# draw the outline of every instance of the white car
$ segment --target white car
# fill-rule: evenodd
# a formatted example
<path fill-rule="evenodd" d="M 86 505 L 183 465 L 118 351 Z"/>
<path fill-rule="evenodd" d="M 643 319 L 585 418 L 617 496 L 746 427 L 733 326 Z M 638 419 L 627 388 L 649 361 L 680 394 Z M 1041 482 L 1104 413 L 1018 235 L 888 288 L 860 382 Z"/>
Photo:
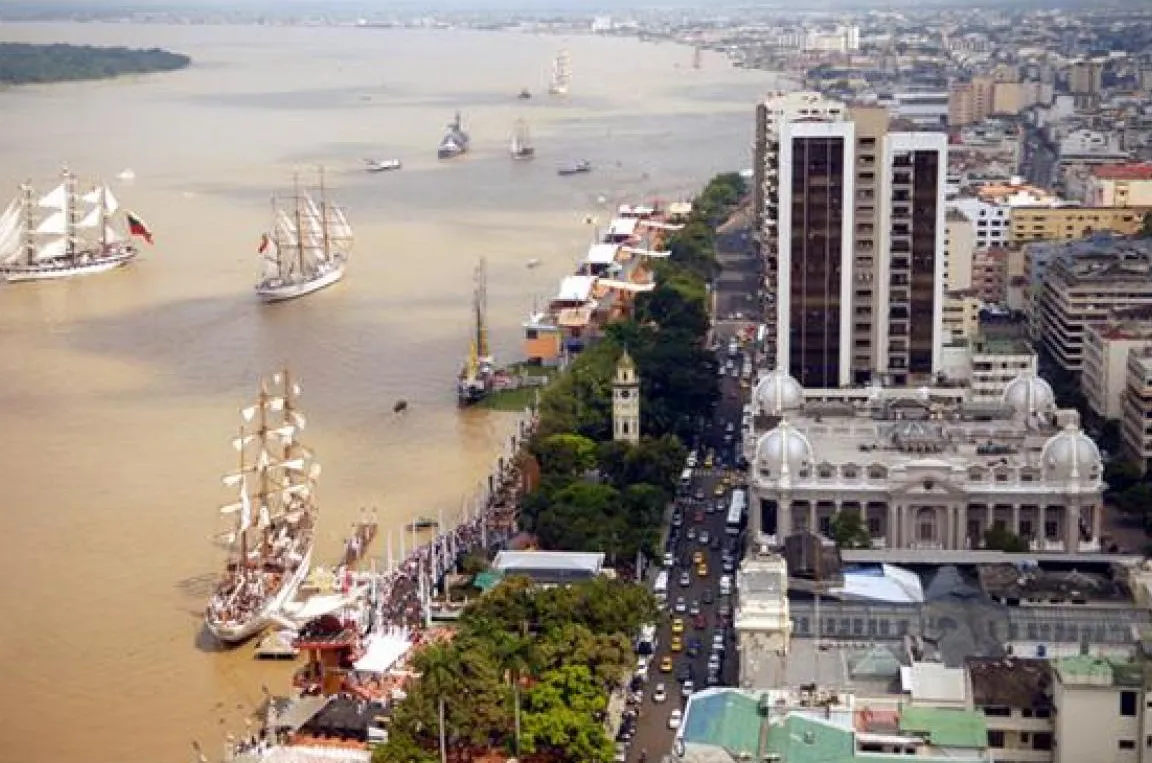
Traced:
<path fill-rule="evenodd" d="M 674 709 L 668 719 L 668 728 L 674 730 L 679 729 L 682 721 L 683 714 L 680 709 Z"/>
<path fill-rule="evenodd" d="M 652 695 L 652 703 L 662 703 L 666 701 L 667 697 L 667 691 L 664 683 L 658 683 L 655 688 Z"/>
<path fill-rule="evenodd" d="M 694 681 L 690 679 L 683 682 L 681 688 L 681 696 L 686 699 L 692 695 L 695 690 Z"/>

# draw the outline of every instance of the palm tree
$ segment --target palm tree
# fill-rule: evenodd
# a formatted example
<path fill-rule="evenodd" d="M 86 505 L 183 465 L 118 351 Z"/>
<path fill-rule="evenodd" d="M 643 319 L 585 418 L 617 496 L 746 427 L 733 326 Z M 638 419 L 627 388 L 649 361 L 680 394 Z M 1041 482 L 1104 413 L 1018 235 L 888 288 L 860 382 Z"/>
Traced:
<path fill-rule="evenodd" d="M 455 687 L 458 675 L 458 661 L 455 652 L 444 646 L 431 646 L 420 655 L 419 666 L 422 682 L 437 699 L 438 721 L 438 741 L 440 757 L 440 763 L 447 763 L 447 754 L 445 708 L 446 697 Z"/>
<path fill-rule="evenodd" d="M 521 701 L 520 690 L 522 676 L 529 671 L 535 662 L 534 641 L 523 631 L 521 634 L 507 634 L 497 642 L 496 655 L 499 665 L 509 676 L 512 684 L 514 708 L 514 755 L 520 758 L 521 728 Z M 528 630 L 525 623 L 524 631 Z"/>

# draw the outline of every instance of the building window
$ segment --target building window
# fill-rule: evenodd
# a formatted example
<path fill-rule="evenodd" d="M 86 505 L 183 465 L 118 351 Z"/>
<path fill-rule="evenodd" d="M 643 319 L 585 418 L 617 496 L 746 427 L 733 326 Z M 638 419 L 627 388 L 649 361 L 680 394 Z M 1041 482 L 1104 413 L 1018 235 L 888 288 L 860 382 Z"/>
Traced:
<path fill-rule="evenodd" d="M 1118 740 L 1117 745 L 1119 750 L 1133 750 L 1137 747 L 1134 740 L 1125 740 L 1121 739 L 1123 740 Z"/>
<path fill-rule="evenodd" d="M 1127 717 L 1135 717 L 1137 713 L 1137 693 L 1133 691 L 1122 691 L 1120 694 L 1120 715 Z"/>
<path fill-rule="evenodd" d="M 1041 751 L 1052 750 L 1053 746 L 1052 734 L 1048 732 L 1037 732 L 1032 735 L 1032 749 Z"/>
<path fill-rule="evenodd" d="M 1004 731 L 993 731 L 991 730 L 987 732 L 988 746 L 994 748 L 1004 748 Z"/>
<path fill-rule="evenodd" d="M 1001 706 L 987 706 L 983 708 L 984 715 L 988 717 L 1010 717 L 1011 713 L 1010 708 Z"/>

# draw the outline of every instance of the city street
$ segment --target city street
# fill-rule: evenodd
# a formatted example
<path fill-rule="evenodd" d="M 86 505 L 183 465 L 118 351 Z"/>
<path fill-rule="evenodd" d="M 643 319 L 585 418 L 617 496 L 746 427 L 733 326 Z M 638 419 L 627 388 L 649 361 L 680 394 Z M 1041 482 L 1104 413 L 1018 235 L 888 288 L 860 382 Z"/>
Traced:
<path fill-rule="evenodd" d="M 719 258 L 723 269 L 715 284 L 714 308 L 723 320 L 713 321 L 719 366 L 726 370 L 720 382 L 722 398 L 693 448 L 697 461 L 690 486 L 681 491 L 666 548 L 675 562 L 668 570 L 667 610 L 657 627 L 657 641 L 648 671 L 636 732 L 628 748 L 627 761 L 636 763 L 644 751 L 653 763 L 670 753 L 675 732 L 667 726 L 672 711 L 686 706 L 681 688 L 689 670 L 696 691 L 707 687 L 709 657 L 713 652 L 713 635 L 723 633 L 722 659 L 718 686 L 735 686 L 738 663 L 731 620 L 736 595 L 720 596 L 725 554 L 730 554 L 730 571 L 741 558 L 743 537 L 726 534 L 726 522 L 734 488 L 743 486 L 743 474 L 735 469 L 741 437 L 741 416 L 748 393 L 740 378 L 744 356 L 743 349 L 733 358 L 728 351 L 728 341 L 743 327 L 756 325 L 755 301 L 747 299 L 758 287 L 758 270 L 746 232 L 736 231 L 719 236 Z M 662 703 L 653 701 L 657 686 L 662 684 L 667 697 Z M 681 650 L 674 652 L 670 649 L 674 635 L 680 635 Z M 684 625 L 682 634 L 673 634 L 672 625 L 677 618 Z M 703 576 L 694 557 L 698 552 L 707 569 Z M 671 672 L 662 672 L 661 661 L 671 657 Z M 695 656 L 687 654 L 694 641 L 699 641 Z M 698 606 L 702 618 L 699 623 L 691 613 Z M 681 586 L 681 574 L 687 573 L 687 586 Z M 677 613 L 678 599 L 686 611 Z M 709 541 L 702 542 L 704 532 Z"/>

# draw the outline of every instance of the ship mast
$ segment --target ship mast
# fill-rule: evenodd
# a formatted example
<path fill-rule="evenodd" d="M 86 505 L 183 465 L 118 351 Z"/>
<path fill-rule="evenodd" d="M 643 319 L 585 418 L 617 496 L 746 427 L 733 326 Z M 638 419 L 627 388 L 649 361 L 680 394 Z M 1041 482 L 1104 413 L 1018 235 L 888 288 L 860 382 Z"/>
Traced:
<path fill-rule="evenodd" d="M 302 225 L 301 202 L 301 196 L 298 175 L 294 175 L 295 217 L 295 222 L 297 242 L 297 250 L 299 273 L 302 279 L 305 273 L 304 258 L 304 233 Z"/>
<path fill-rule="evenodd" d="M 75 230 L 77 222 L 76 215 L 77 206 L 75 195 L 75 179 L 66 166 L 63 171 L 65 198 L 66 208 L 65 212 L 66 226 L 66 254 L 71 260 L 76 258 L 76 237 Z"/>
<path fill-rule="evenodd" d="M 326 261 L 331 258 L 330 245 L 329 218 L 329 207 L 326 192 L 324 167 L 319 167 L 319 188 L 321 200 L 321 207 L 320 205 L 324 256 Z"/>
<path fill-rule="evenodd" d="M 106 252 L 108 244 L 107 234 L 109 215 L 108 217 L 107 194 L 107 186 L 101 182 L 99 198 L 100 208 L 101 212 L 100 217 L 100 235 L 101 253 Z"/>
<path fill-rule="evenodd" d="M 237 530 L 237 540 L 239 544 L 240 556 L 237 566 L 242 569 L 246 568 L 248 563 L 247 532 L 248 528 L 244 523 L 244 512 L 242 508 L 238 513 Z M 241 425 L 239 435 L 239 467 L 238 472 L 241 476 L 245 473 L 245 439 L 247 434 L 243 425 Z M 242 495 L 241 504 L 247 500 L 247 486 L 242 476 L 240 483 Z M 250 515 L 247 522 L 251 523 Z"/>
<path fill-rule="evenodd" d="M 258 401 L 259 418 L 258 425 L 259 436 L 257 440 L 261 449 L 261 454 L 257 462 L 256 467 L 259 473 L 260 485 L 258 496 L 258 505 L 254 508 L 257 515 L 256 519 L 258 526 L 260 522 L 260 511 L 271 511 L 265 508 L 268 506 L 270 492 L 268 458 L 266 447 L 269 432 L 267 415 L 270 399 L 265 380 L 261 380 Z M 261 544 L 265 545 L 268 540 L 267 533 L 267 528 L 261 527 L 262 535 Z"/>
<path fill-rule="evenodd" d="M 489 347 L 488 330 L 486 318 L 487 301 L 486 286 L 486 259 L 481 257 L 476 270 L 475 278 L 474 303 L 476 336 L 475 345 L 479 358 L 489 358 Z"/>
<path fill-rule="evenodd" d="M 30 180 L 21 185 L 23 200 L 25 222 L 24 229 L 24 246 L 26 259 L 29 264 L 33 263 L 35 252 L 34 234 L 35 228 L 35 217 L 33 199 L 34 190 Z"/>

